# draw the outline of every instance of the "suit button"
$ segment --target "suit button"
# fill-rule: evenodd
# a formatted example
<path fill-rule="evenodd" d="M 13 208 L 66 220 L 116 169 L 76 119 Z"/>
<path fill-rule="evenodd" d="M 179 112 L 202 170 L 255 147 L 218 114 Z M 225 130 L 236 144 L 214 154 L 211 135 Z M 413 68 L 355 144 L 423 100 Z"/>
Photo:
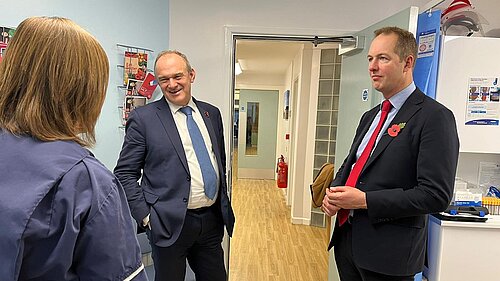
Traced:
<path fill-rule="evenodd" d="M 189 180 L 190 182 L 191 178 L 189 176 L 186 178 L 188 182 Z"/>
<path fill-rule="evenodd" d="M 187 198 L 183 198 L 183 202 L 186 202 L 184 203 L 188 202 L 188 199 Z"/>

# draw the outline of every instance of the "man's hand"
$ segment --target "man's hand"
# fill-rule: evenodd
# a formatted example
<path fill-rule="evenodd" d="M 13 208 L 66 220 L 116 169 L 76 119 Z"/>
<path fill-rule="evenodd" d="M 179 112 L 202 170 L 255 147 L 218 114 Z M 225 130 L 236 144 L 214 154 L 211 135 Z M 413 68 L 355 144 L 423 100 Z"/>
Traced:
<path fill-rule="evenodd" d="M 347 186 L 337 186 L 335 187 L 331 187 L 327 190 L 325 198 L 328 197 L 328 203 L 343 209 L 366 209 L 367 207 L 366 198 L 366 194 L 362 191 L 359 190 L 359 189 Z"/>
<path fill-rule="evenodd" d="M 340 209 L 340 207 L 330 203 L 328 196 L 328 193 L 331 193 L 330 189 L 327 188 L 326 190 L 326 194 L 323 200 L 321 208 L 326 215 L 330 216 L 330 217 L 335 215 Z"/>

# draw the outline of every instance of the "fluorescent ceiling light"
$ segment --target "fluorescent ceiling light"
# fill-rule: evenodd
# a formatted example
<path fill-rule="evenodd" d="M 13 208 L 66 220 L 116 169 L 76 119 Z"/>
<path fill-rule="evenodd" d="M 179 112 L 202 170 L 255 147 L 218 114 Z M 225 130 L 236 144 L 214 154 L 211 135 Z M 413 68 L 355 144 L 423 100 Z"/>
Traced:
<path fill-rule="evenodd" d="M 236 62 L 235 65 L 235 75 L 238 75 L 242 73 L 242 70 L 240 66 L 239 62 Z"/>

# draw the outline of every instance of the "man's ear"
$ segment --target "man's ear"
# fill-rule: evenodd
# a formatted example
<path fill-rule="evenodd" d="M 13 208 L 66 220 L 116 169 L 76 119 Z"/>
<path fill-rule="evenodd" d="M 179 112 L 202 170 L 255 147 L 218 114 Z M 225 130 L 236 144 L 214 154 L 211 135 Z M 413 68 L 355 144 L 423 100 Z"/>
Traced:
<path fill-rule="evenodd" d="M 189 74 L 190 78 L 190 82 L 193 83 L 195 79 L 196 75 L 196 72 L 194 68 L 192 68 L 190 73 Z"/>
<path fill-rule="evenodd" d="M 405 70 L 407 70 L 412 71 L 414 66 L 415 66 L 415 57 L 412 55 L 410 55 L 406 57 L 405 62 L 405 67 L 404 65 Z"/>

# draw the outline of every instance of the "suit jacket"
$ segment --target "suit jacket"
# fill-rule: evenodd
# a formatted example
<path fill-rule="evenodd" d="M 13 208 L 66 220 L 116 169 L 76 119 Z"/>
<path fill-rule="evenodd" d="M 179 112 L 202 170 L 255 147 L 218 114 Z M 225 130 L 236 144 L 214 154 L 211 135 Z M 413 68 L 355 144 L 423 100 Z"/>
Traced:
<path fill-rule="evenodd" d="M 356 188 L 366 192 L 367 209 L 355 209 L 352 219 L 352 246 L 353 258 L 358 265 L 365 269 L 389 275 L 410 275 L 421 271 L 424 263 L 427 237 L 427 214 L 444 211 L 449 204 L 452 196 L 458 158 L 459 144 L 455 120 L 452 112 L 442 105 L 425 95 L 417 88 L 409 97 L 389 125 L 406 123 L 404 128 L 394 137 L 389 136 L 387 131 L 381 132 L 382 136 L 363 169 L 356 184 Z M 353 164 L 356 160 L 356 151 L 380 107 L 377 106 L 364 114 L 361 119 L 348 155 L 339 169 L 331 186 L 345 185 Z M 338 232 L 337 222 L 329 247 L 335 246 Z"/>
<path fill-rule="evenodd" d="M 190 182 L 191 178 L 185 154 L 177 128 L 167 101 L 163 98 L 155 102 L 135 109 L 131 113 L 126 126 L 126 135 L 120 156 L 114 172 L 124 187 L 132 215 L 141 226 L 144 217 L 151 213 L 150 220 L 153 243 L 158 246 L 165 247 L 172 245 L 178 238 L 184 223 L 191 186 Z M 213 149 L 217 159 L 220 180 L 218 198 L 214 204 L 220 205 L 220 209 L 228 234 L 232 235 L 234 220 L 234 215 L 227 192 L 226 175 L 226 161 L 223 131 L 223 125 L 219 109 L 209 104 L 193 99 L 200 111 L 209 133 Z M 142 175 L 140 185 L 138 182 Z"/>

